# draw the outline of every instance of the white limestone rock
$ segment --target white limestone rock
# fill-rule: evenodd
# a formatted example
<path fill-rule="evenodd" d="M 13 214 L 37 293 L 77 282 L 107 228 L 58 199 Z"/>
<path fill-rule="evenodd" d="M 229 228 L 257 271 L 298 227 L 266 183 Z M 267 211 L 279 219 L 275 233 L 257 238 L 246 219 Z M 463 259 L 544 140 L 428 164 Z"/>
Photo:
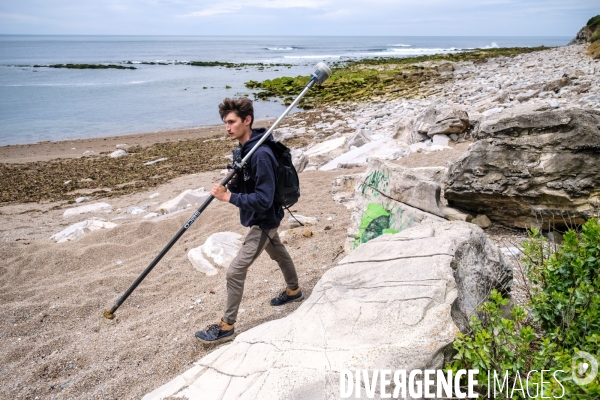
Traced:
<path fill-rule="evenodd" d="M 54 240 L 58 243 L 63 243 L 69 241 L 71 241 L 83 236 L 88 232 L 94 231 L 102 229 L 111 229 L 117 226 L 115 223 L 97 220 L 87 220 L 71 225 L 63 230 L 51 236 L 50 239 Z"/>
<path fill-rule="evenodd" d="M 443 134 L 436 134 L 438 135 L 434 135 L 432 139 L 432 145 L 443 146 L 448 147 L 449 142 L 449 138 L 447 135 Z"/>
<path fill-rule="evenodd" d="M 371 158 L 378 158 L 390 160 L 395 160 L 410 154 L 408 146 L 392 138 L 387 137 L 385 138 L 379 138 L 368 143 L 360 147 L 353 149 L 334 158 L 320 167 L 319 170 L 326 171 L 337 169 L 340 164 L 366 164 Z"/>
<path fill-rule="evenodd" d="M 113 152 L 108 156 L 112 158 L 118 158 L 127 155 L 127 153 L 125 150 L 121 149 L 120 149 Z"/>
<path fill-rule="evenodd" d="M 368 136 L 371 136 L 367 134 L 366 134 L 364 130 L 357 130 L 350 138 L 346 144 L 346 148 L 349 149 L 353 146 L 357 147 L 357 148 L 362 146 L 365 144 L 370 142 L 370 140 Z"/>
<path fill-rule="evenodd" d="M 199 204 L 203 202 L 210 196 L 210 192 L 204 191 L 204 188 L 200 188 L 192 191 L 191 189 L 186 190 L 176 197 L 162 204 L 157 208 L 157 212 L 162 214 L 166 214 L 174 212 L 188 207 L 188 205 L 194 205 Z"/>
<path fill-rule="evenodd" d="M 194 268 L 208 276 L 212 276 L 218 273 L 217 269 L 215 268 L 209 260 L 207 260 L 202 251 L 203 246 L 199 246 L 190 250 L 188 253 L 188 259 L 191 263 Z"/>
<path fill-rule="evenodd" d="M 103 202 L 95 203 L 77 207 L 68 209 L 63 213 L 63 216 L 66 217 L 88 213 L 102 212 L 106 213 L 110 212 L 114 209 L 110 204 Z"/>
<path fill-rule="evenodd" d="M 433 226 L 420 226 L 395 235 L 386 235 L 363 245 L 326 272 L 305 301 L 291 315 L 265 323 L 239 334 L 232 343 L 218 348 L 202 358 L 190 370 L 144 396 L 142 400 L 158 400 L 172 396 L 196 400 L 230 399 L 321 400 L 340 398 L 339 370 L 388 369 L 408 370 L 441 369 L 449 361 L 450 349 L 459 332 L 456 320 L 462 321 L 475 311 L 476 304 L 485 299 L 490 288 L 504 286 L 510 279 L 510 271 L 496 247 L 489 242 L 480 228 L 461 222 L 447 222 Z"/>
<path fill-rule="evenodd" d="M 213 275 L 217 274 L 217 270 L 213 267 L 213 263 L 223 268 L 227 268 L 238 252 L 242 244 L 241 239 L 243 235 L 233 232 L 219 232 L 209 236 L 203 245 L 190 250 L 188 253 L 188 258 L 194 267 L 207 275 Z"/>
<path fill-rule="evenodd" d="M 305 150 L 304 153 L 306 156 L 310 158 L 323 155 L 333 151 L 342 147 L 346 143 L 347 137 L 339 137 L 334 139 L 324 141 L 313 146 Z"/>
<path fill-rule="evenodd" d="M 348 209 L 354 209 L 354 199 L 355 185 L 358 180 L 362 177 L 362 174 L 353 174 L 351 175 L 342 175 L 335 178 L 332 184 L 332 193 L 334 201 L 345 206 Z"/>

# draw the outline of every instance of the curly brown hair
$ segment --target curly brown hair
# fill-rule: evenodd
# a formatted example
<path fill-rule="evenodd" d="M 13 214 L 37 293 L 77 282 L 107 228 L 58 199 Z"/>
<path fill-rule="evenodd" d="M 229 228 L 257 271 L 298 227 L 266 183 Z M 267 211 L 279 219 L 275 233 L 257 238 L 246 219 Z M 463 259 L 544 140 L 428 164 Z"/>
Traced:
<path fill-rule="evenodd" d="M 243 120 L 245 120 L 247 116 L 251 117 L 250 129 L 254 120 L 254 113 L 253 104 L 251 100 L 245 97 L 241 98 L 225 98 L 221 104 L 219 104 L 219 113 L 222 120 L 231 112 L 233 112 L 239 117 Z"/>

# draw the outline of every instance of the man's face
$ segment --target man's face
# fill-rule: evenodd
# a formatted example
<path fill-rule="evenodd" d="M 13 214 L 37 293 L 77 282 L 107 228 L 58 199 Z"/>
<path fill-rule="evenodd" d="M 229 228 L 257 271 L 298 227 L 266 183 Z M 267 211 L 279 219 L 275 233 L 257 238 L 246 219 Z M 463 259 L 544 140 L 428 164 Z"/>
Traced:
<path fill-rule="evenodd" d="M 251 121 L 251 117 L 247 116 L 244 121 L 234 112 L 230 112 L 225 116 L 223 120 L 225 123 L 226 130 L 231 140 L 237 140 L 243 143 L 249 139 L 251 132 L 250 125 Z"/>

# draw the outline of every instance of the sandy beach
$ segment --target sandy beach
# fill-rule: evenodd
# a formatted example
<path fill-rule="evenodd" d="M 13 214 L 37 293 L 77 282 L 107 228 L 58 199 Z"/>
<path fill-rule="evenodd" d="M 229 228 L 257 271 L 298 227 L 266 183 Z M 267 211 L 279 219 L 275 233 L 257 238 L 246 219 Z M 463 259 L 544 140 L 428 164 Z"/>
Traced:
<path fill-rule="evenodd" d="M 97 155 L 115 150 L 118 145 L 147 147 L 153 144 L 159 143 L 183 141 L 191 139 L 206 138 L 224 133 L 223 128 L 220 124 L 190 129 L 171 130 L 128 135 L 114 136 L 53 142 L 46 141 L 33 144 L 0 146 L 0 163 L 21 163 L 81 157 L 85 155 Z M 256 120 L 255 127 L 267 126 L 274 121 L 272 119 Z"/>

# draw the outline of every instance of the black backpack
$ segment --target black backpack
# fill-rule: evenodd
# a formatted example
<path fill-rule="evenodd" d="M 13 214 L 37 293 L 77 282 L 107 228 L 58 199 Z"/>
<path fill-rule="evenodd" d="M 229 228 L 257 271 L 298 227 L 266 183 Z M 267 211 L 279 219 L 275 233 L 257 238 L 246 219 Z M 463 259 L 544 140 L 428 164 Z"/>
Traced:
<path fill-rule="evenodd" d="M 292 162 L 292 157 L 290 149 L 280 142 L 272 140 L 268 140 L 262 143 L 267 145 L 273 152 L 279 166 L 276 171 L 277 177 L 277 182 L 275 192 L 275 201 L 284 208 L 287 209 L 298 202 L 300 195 L 300 187 L 299 178 L 295 168 Z"/>

